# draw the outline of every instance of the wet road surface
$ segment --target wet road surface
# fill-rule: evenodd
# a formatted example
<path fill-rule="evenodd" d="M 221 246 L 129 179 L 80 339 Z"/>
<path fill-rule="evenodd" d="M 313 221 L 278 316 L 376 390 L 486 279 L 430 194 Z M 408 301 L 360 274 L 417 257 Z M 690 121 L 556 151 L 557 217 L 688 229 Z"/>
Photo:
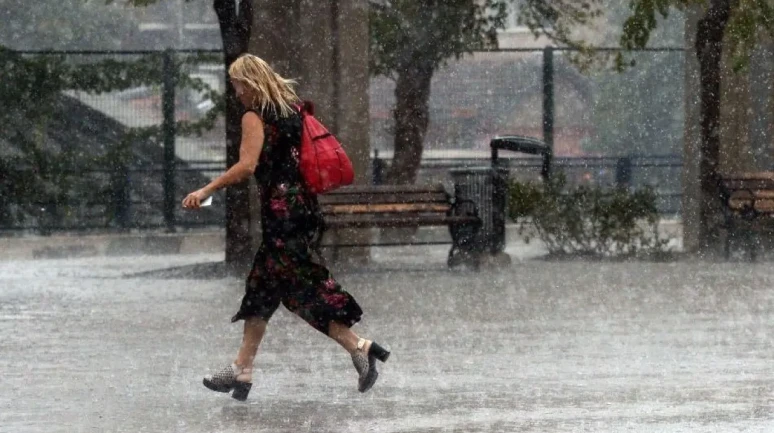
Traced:
<path fill-rule="evenodd" d="M 573 432 L 774 432 L 774 368 L 774 267 L 766 263 L 676 263 L 559 263 L 518 260 L 507 269 L 476 274 L 443 270 L 443 251 L 416 255 L 430 269 L 422 273 L 399 249 L 380 253 L 405 259 L 391 268 L 404 271 L 353 272 L 336 275 L 367 312 L 355 331 L 393 349 L 372 392 L 358 394 L 356 373 L 346 352 L 281 308 L 273 318 L 256 363 L 252 393 L 245 404 L 202 387 L 201 376 L 230 362 L 238 345 L 242 325 L 228 322 L 242 298 L 241 279 L 221 278 L 199 280 L 137 273 L 220 259 L 207 255 L 0 262 L 0 432 Z"/>

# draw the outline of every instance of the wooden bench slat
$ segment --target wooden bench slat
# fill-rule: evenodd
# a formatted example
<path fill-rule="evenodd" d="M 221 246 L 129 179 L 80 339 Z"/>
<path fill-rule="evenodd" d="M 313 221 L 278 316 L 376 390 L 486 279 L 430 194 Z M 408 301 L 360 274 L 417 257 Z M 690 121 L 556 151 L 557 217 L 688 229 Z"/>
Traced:
<path fill-rule="evenodd" d="M 743 189 L 744 190 L 737 190 L 731 191 L 730 199 L 765 199 L 774 197 L 774 190 Z"/>
<path fill-rule="evenodd" d="M 432 192 L 434 193 L 368 193 L 352 194 L 330 195 L 321 195 L 318 199 L 320 205 L 357 204 L 366 202 L 369 203 L 448 203 L 448 199 L 445 193 Z"/>
<path fill-rule="evenodd" d="M 478 215 L 462 216 L 449 216 L 448 214 L 453 205 L 452 198 L 441 183 L 436 185 L 361 185 L 344 187 L 318 197 L 326 230 L 420 227 L 433 226 L 446 226 L 449 232 L 452 245 L 447 261 L 448 267 L 454 267 L 462 263 L 468 263 L 478 270 L 481 249 L 476 240 L 477 232 L 481 227 L 481 220 Z M 381 242 L 377 245 L 397 245 L 412 244 L 416 242 L 406 238 L 387 244 Z M 471 224 L 465 233 L 455 229 L 455 224 Z M 338 249 L 334 244 L 334 258 Z"/>
<path fill-rule="evenodd" d="M 735 173 L 723 176 L 722 179 L 723 186 L 730 194 L 726 204 L 730 210 L 738 213 L 746 209 L 751 208 L 763 214 L 769 214 L 774 212 L 774 172 L 748 172 L 746 173 Z"/>
<path fill-rule="evenodd" d="M 446 191 L 442 183 L 435 185 L 356 185 L 343 187 L 332 191 L 320 196 L 321 198 L 339 195 L 356 194 L 371 193 L 376 194 L 393 193 L 397 194 L 418 193 L 443 193 Z"/>
<path fill-rule="evenodd" d="M 774 214 L 774 202 L 763 203 L 757 202 L 753 205 L 754 210 L 763 214 Z M 750 203 L 734 203 L 728 207 L 730 207 L 732 211 L 739 212 L 746 209 L 750 206 Z"/>
<path fill-rule="evenodd" d="M 474 217 L 467 217 L 425 216 L 396 216 L 383 217 L 375 215 L 347 215 L 345 216 L 332 216 L 326 219 L 326 226 L 330 228 L 360 228 L 383 227 L 411 227 L 416 226 L 447 225 L 453 223 L 462 223 L 479 221 Z"/>
<path fill-rule="evenodd" d="M 733 211 L 740 211 L 752 205 L 752 201 L 750 200 L 741 200 L 738 199 L 734 200 L 730 200 L 728 203 L 728 207 Z"/>
<path fill-rule="evenodd" d="M 331 205 L 323 205 L 322 208 L 323 215 L 364 213 L 416 213 L 422 212 L 445 213 L 450 209 L 450 204 L 422 203 L 400 203 L 372 204 L 353 204 Z"/>
<path fill-rule="evenodd" d="M 769 191 L 774 190 L 774 182 L 767 183 L 755 182 L 757 183 L 735 184 L 724 184 L 724 188 L 730 193 L 739 192 L 762 191 Z"/>
<path fill-rule="evenodd" d="M 732 190 L 729 198 L 726 205 L 733 211 L 738 212 L 751 207 L 757 211 L 763 213 L 774 213 L 774 183 L 772 183 L 772 189 L 758 189 L 754 187 L 746 188 L 741 188 L 737 190 Z"/>
<path fill-rule="evenodd" d="M 774 213 L 774 201 L 766 200 L 768 201 L 760 201 L 756 202 L 755 207 L 755 208 L 758 212 L 767 213 Z"/>
<path fill-rule="evenodd" d="M 759 172 L 742 172 L 730 173 L 721 176 L 723 180 L 743 180 L 756 179 L 754 180 L 763 179 L 774 180 L 774 172 L 770 171 L 763 171 Z"/>
<path fill-rule="evenodd" d="M 726 194 L 725 207 L 732 212 L 726 214 L 724 227 L 727 231 L 725 241 L 725 254 L 728 259 L 731 253 L 731 241 L 734 237 L 737 226 L 733 220 L 740 217 L 749 222 L 756 228 L 761 228 L 769 223 L 774 217 L 774 172 L 747 172 L 721 175 L 721 186 Z M 746 246 L 749 248 L 750 258 L 754 261 L 757 256 L 755 243 L 751 242 Z"/>
<path fill-rule="evenodd" d="M 736 180 L 727 180 L 723 180 L 723 186 L 727 189 L 734 191 L 741 190 L 770 190 L 774 189 L 774 180 L 766 179 L 758 179 Z"/>

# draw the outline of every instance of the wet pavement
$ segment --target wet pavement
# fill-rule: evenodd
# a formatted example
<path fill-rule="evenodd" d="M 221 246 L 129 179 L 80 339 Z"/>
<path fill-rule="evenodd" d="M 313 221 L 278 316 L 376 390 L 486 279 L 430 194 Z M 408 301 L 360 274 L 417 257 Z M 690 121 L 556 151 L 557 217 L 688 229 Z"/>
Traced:
<path fill-rule="evenodd" d="M 230 361 L 239 343 L 240 325 L 228 323 L 241 298 L 241 280 L 230 278 L 193 279 L 138 273 L 217 260 L 218 255 L 185 255 L 0 262 L 0 432 L 692 432 L 774 432 L 774 290 L 774 267 L 769 263 L 561 263 L 519 259 L 506 269 L 478 274 L 445 271 L 442 250 L 382 250 L 377 255 L 397 258 L 389 267 L 337 275 L 367 311 L 356 331 L 393 349 L 374 390 L 364 395 L 356 391 L 356 374 L 345 351 L 281 308 L 275 315 L 257 359 L 253 390 L 245 404 L 203 388 L 202 375 Z"/>

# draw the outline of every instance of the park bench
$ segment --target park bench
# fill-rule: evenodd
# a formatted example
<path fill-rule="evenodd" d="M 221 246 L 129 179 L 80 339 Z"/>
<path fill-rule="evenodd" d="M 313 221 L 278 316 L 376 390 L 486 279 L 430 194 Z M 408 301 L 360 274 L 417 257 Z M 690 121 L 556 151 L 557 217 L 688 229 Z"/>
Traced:
<path fill-rule="evenodd" d="M 749 251 L 750 259 L 754 261 L 757 257 L 756 241 L 752 238 L 753 231 L 760 230 L 770 226 L 774 216 L 774 172 L 747 172 L 721 176 L 720 187 L 725 213 L 724 223 L 726 231 L 725 246 L 725 255 L 728 260 L 731 253 L 731 241 L 742 231 L 745 235 L 745 243 Z"/>
<path fill-rule="evenodd" d="M 450 269 L 464 263 L 477 270 L 480 263 L 480 253 L 476 240 L 478 231 L 482 224 L 475 204 L 471 201 L 457 198 L 447 193 L 442 184 L 437 185 L 394 185 L 352 186 L 341 188 L 319 196 L 325 231 L 339 229 L 362 229 L 381 228 L 385 229 L 442 226 L 448 227 L 452 246 L 449 252 L 447 263 Z M 331 245 L 336 259 L 339 248 L 371 245 L 380 246 L 441 244 L 450 242 L 428 241 L 420 241 L 413 237 L 393 239 L 389 242 L 354 244 L 336 243 Z"/>

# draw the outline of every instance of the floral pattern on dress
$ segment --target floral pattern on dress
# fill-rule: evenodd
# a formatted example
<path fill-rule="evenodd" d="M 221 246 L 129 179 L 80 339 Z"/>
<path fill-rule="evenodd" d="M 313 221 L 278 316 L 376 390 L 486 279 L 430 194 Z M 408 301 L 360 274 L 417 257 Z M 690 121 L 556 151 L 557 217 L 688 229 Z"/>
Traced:
<path fill-rule="evenodd" d="M 328 334 L 328 326 L 331 321 L 337 321 L 351 327 L 361 319 L 362 311 L 353 297 L 340 286 L 327 268 L 313 260 L 312 247 L 322 228 L 322 221 L 316 197 L 306 190 L 299 168 L 302 124 L 298 113 L 283 119 L 273 115 L 261 116 L 265 124 L 264 133 L 265 140 L 255 175 L 261 194 L 262 243 L 256 255 L 245 285 L 246 290 L 241 307 L 231 321 L 237 321 L 256 316 L 268 321 L 280 303 L 321 332 Z"/>

